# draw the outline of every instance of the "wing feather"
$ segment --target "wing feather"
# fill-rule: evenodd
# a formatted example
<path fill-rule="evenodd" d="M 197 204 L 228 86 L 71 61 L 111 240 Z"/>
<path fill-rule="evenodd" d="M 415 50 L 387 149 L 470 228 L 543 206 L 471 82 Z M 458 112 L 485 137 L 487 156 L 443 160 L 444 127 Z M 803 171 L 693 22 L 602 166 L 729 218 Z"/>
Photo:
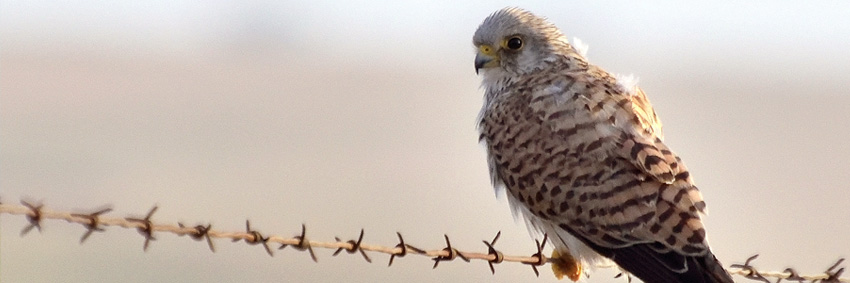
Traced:
<path fill-rule="evenodd" d="M 484 73 L 485 101 L 480 118 L 481 140 L 487 148 L 489 165 L 494 186 L 506 188 L 510 202 L 531 218 L 534 227 L 550 233 L 554 231 L 562 243 L 555 245 L 559 252 L 601 254 L 648 282 L 733 282 L 709 249 L 701 217 L 705 204 L 686 167 L 664 142 L 661 123 L 644 91 L 636 86 L 627 87 L 602 69 L 589 63 L 562 39 L 563 35 L 548 23 L 540 33 L 531 33 L 547 41 L 546 48 L 534 48 L 534 39 L 521 51 L 500 53 L 501 66 Z M 577 248 L 562 233 L 568 234 L 586 249 Z M 520 21 L 518 27 L 538 20 Z M 522 18 L 534 16 L 521 13 Z M 532 24 L 531 29 L 543 28 Z M 580 254 L 575 258 L 586 258 Z"/>

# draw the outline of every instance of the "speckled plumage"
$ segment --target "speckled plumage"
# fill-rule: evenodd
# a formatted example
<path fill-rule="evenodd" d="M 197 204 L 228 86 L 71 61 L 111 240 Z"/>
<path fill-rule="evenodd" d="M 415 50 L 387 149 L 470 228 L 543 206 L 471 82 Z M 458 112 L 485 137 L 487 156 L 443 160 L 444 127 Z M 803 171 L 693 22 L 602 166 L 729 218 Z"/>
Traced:
<path fill-rule="evenodd" d="M 609 259 L 646 282 L 733 282 L 709 249 L 701 218 L 705 204 L 685 165 L 663 142 L 661 123 L 643 91 L 638 87 L 624 84 L 602 69 L 587 62 L 556 27 L 544 19 L 518 8 L 506 8 L 488 16 L 476 32 L 472 42 L 478 49 L 476 72 L 481 71 L 485 97 L 479 123 L 480 139 L 486 146 L 492 181 L 497 188 L 505 187 L 512 206 L 523 214 L 535 229 L 548 234 L 559 253 L 569 255 L 585 265 L 604 265 Z"/>

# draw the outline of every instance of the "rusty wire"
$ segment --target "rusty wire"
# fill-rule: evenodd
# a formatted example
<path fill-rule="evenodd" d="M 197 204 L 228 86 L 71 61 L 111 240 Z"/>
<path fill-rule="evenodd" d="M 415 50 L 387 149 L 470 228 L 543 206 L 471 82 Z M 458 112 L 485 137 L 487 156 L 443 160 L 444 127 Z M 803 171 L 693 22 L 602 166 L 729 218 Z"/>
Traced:
<path fill-rule="evenodd" d="M 274 235 L 265 236 L 251 227 L 250 222 L 246 220 L 246 230 L 239 232 L 232 232 L 213 230 L 210 224 L 190 227 L 179 223 L 175 225 L 158 223 L 152 220 L 158 207 L 154 206 L 144 218 L 124 217 L 106 217 L 102 215 L 112 212 L 111 208 L 100 209 L 92 213 L 75 213 L 45 209 L 43 204 L 21 201 L 21 205 L 0 203 L 0 214 L 19 215 L 25 216 L 29 223 L 21 232 L 22 237 L 35 228 L 41 232 L 41 223 L 47 219 L 60 220 L 83 225 L 87 230 L 80 239 L 81 244 L 95 232 L 105 232 L 105 227 L 111 226 L 137 230 L 144 238 L 143 251 L 147 250 L 151 241 L 156 240 L 154 233 L 170 233 L 179 236 L 188 236 L 197 241 L 205 241 L 211 251 L 215 252 L 212 238 L 222 238 L 229 239 L 233 242 L 243 241 L 251 245 L 262 245 L 270 256 L 274 255 L 270 243 L 280 244 L 279 250 L 290 246 L 299 251 L 308 251 L 313 261 L 318 261 L 314 248 L 335 250 L 333 256 L 340 254 L 343 250 L 350 254 L 358 253 L 368 262 L 373 262 L 366 252 L 376 252 L 390 255 L 388 265 L 390 267 L 396 257 L 400 258 L 412 254 L 429 257 L 434 261 L 434 269 L 442 262 L 460 258 L 465 261 L 480 260 L 487 263 L 491 272 L 495 273 L 494 265 L 506 262 L 520 263 L 531 266 L 535 274 L 539 276 L 538 267 L 548 263 L 553 259 L 546 257 L 543 253 L 547 240 L 546 234 L 542 241 L 536 240 L 536 252 L 530 256 L 509 256 L 496 249 L 495 245 L 501 233 L 497 233 L 492 241 L 482 241 L 487 248 L 487 252 L 467 252 L 453 248 L 449 236 L 444 234 L 446 248 L 431 250 L 421 249 L 406 243 L 401 234 L 397 232 L 399 243 L 393 247 L 367 244 L 363 242 L 365 231 L 361 229 L 358 239 L 345 241 L 335 236 L 335 242 L 326 242 L 309 240 L 306 235 L 306 225 L 302 224 L 300 234 L 292 237 L 286 237 Z M 759 255 L 754 255 L 741 264 L 733 264 L 727 271 L 733 275 L 738 275 L 751 280 L 769 283 L 786 281 L 791 282 L 850 282 L 850 278 L 841 277 L 845 267 L 840 267 L 844 259 L 840 259 L 825 271 L 819 274 L 802 275 L 792 268 L 788 268 L 781 272 L 757 270 L 751 263 Z"/>

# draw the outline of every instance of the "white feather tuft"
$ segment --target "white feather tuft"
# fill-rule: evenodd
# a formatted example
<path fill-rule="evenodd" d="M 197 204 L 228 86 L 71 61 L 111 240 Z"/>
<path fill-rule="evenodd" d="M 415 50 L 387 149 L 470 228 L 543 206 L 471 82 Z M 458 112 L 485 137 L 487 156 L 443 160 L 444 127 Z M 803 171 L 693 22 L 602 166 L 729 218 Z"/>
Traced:
<path fill-rule="evenodd" d="M 639 79 L 632 74 L 626 75 L 616 74 L 615 77 L 618 84 L 626 93 L 633 95 L 637 93 L 636 90 L 637 84 L 638 86 Z"/>
<path fill-rule="evenodd" d="M 577 37 L 573 37 L 573 46 L 579 54 L 583 57 L 587 58 L 587 51 L 588 53 L 589 46 L 578 38 Z"/>

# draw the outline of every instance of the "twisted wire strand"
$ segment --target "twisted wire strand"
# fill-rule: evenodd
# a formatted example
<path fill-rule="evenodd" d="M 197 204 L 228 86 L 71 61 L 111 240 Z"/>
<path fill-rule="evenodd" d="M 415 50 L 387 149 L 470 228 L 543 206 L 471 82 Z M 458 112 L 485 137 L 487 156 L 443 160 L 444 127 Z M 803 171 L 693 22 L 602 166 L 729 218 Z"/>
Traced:
<path fill-rule="evenodd" d="M 302 251 L 308 251 L 314 261 L 318 260 L 313 250 L 317 248 L 337 250 L 333 253 L 334 257 L 344 250 L 350 254 L 360 253 L 365 261 L 372 262 L 367 252 L 376 252 L 390 255 L 388 266 L 392 264 L 395 258 L 411 254 L 429 257 L 435 262 L 434 269 L 440 262 L 453 260 L 460 258 L 465 261 L 478 260 L 488 262 L 491 272 L 495 273 L 494 265 L 504 262 L 522 263 L 530 266 L 539 277 L 537 267 L 559 260 L 547 257 L 543 253 L 546 241 L 545 234 L 543 241 L 536 240 L 537 252 L 529 256 L 521 256 L 505 255 L 494 247 L 500 233 L 491 241 L 483 241 L 487 249 L 487 253 L 462 251 L 452 247 L 449 236 L 445 235 L 446 247 L 441 249 L 424 250 L 406 243 L 401 233 L 397 233 L 400 242 L 394 246 L 386 246 L 363 243 L 363 229 L 357 240 L 344 241 L 337 237 L 335 242 L 314 241 L 307 238 L 306 226 L 302 225 L 300 236 L 288 237 L 274 235 L 266 236 L 251 228 L 250 222 L 246 220 L 246 231 L 222 231 L 213 229 L 210 225 L 185 226 L 181 222 L 176 225 L 154 222 L 152 218 L 158 207 L 153 207 L 144 218 L 120 217 L 108 217 L 103 215 L 112 211 L 111 207 L 91 213 L 78 213 L 46 209 L 43 205 L 22 201 L 20 205 L 0 203 L 0 214 L 25 216 L 30 223 L 20 231 L 22 237 L 34 229 L 41 231 L 41 223 L 45 220 L 60 220 L 84 226 L 87 230 L 80 239 L 81 244 L 94 232 L 105 232 L 105 227 L 121 227 L 127 229 L 136 229 L 144 238 L 144 251 L 157 234 L 168 233 L 180 236 L 188 236 L 197 241 L 206 241 L 211 251 L 215 251 L 213 239 L 229 239 L 234 242 L 243 241 L 251 245 L 261 244 L 270 256 L 273 256 L 273 251 L 290 247 Z M 753 266 L 752 262 L 759 255 L 755 255 L 746 260 L 745 264 L 733 264 L 727 270 L 730 274 L 741 276 L 747 279 L 768 283 L 785 281 L 792 282 L 850 282 L 850 278 L 841 276 L 845 268 L 840 267 L 844 259 L 839 260 L 824 272 L 819 274 L 802 275 L 792 268 L 788 268 L 781 272 L 760 270 Z M 280 244 L 275 249 L 270 244 Z"/>

